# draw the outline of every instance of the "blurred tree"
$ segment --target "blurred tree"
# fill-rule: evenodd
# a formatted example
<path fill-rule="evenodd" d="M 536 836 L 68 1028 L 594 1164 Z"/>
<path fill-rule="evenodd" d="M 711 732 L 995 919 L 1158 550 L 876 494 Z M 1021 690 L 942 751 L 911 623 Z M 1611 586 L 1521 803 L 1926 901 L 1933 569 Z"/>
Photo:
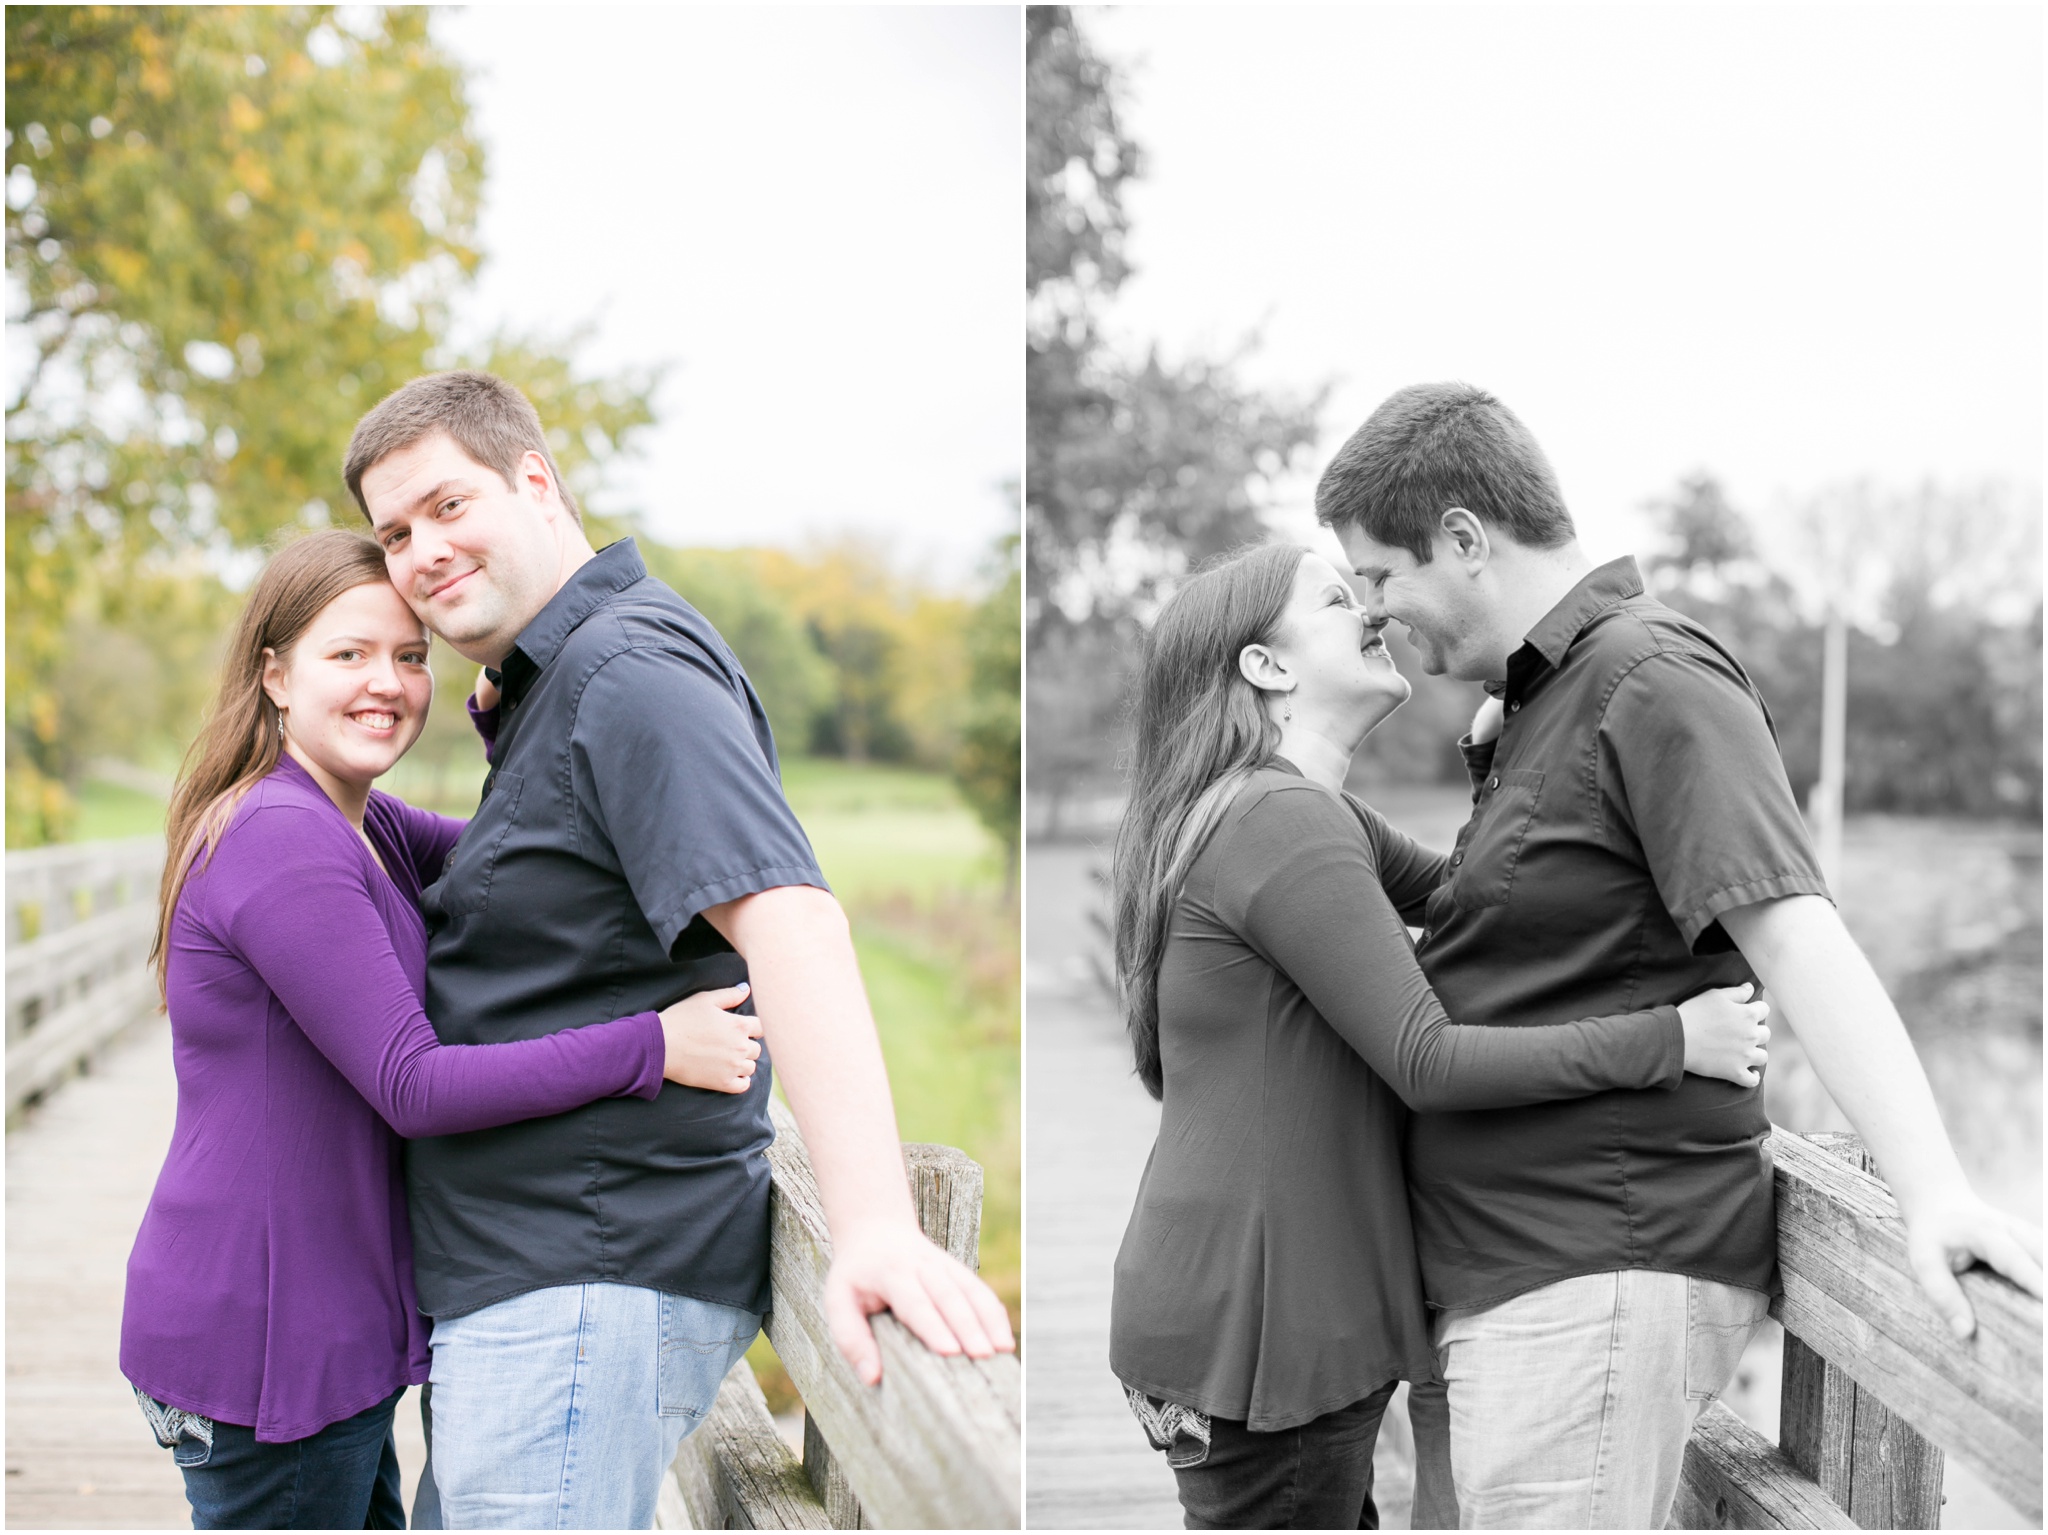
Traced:
<path fill-rule="evenodd" d="M 761 577 L 761 551 L 748 549 L 670 548 L 643 537 L 639 543 L 651 572 L 669 584 L 702 612 L 731 646 L 762 699 L 782 751 L 808 750 L 816 715 L 829 705 L 834 681 L 830 665 L 817 648 L 801 615 Z"/>
<path fill-rule="evenodd" d="M 451 298 L 477 267 L 472 233 L 482 169 L 457 68 L 433 46 L 424 8 L 36 6 L 6 13 L 7 234 L 11 342 L 23 355 L 7 405 L 7 741 L 9 845 L 62 835 L 68 783 L 92 747 L 60 704 L 59 681 L 80 635 L 144 623 L 151 615 L 134 599 L 155 579 L 203 580 L 187 557 L 205 555 L 208 571 L 248 571 L 231 558 L 299 529 L 352 518 L 337 470 L 353 421 L 384 392 L 449 358 L 439 348 Z M 578 381 L 558 347 L 506 340 L 483 359 L 534 394 L 572 481 L 603 460 L 648 413 L 648 380 Z M 194 720 L 159 721 L 182 740 Z"/>
<path fill-rule="evenodd" d="M 1021 824 L 1021 578 L 1018 537 L 1004 538 L 999 554 L 1005 579 L 967 616 L 964 651 L 970 669 L 966 715 L 951 773 L 967 802 L 1005 850 L 1005 892 L 1014 895 Z"/>
<path fill-rule="evenodd" d="M 2002 487 L 1923 487 L 1902 496 L 1859 485 L 1824 492 L 1822 498 L 1854 512 L 1846 531 L 1863 573 L 1848 640 L 1845 804 L 1860 811 L 2039 815 L 2041 808 L 2041 609 L 2038 566 L 2028 541 L 2038 537 L 2039 503 Z M 1818 773 L 1822 635 L 1797 584 L 1762 551 L 1754 529 L 1711 475 L 1691 476 L 1647 507 L 1661 542 L 1643 561 L 1652 594 L 1706 624 L 1745 667 L 1772 710 L 1790 782 L 1803 801 Z"/>
<path fill-rule="evenodd" d="M 1110 768 L 1123 698 L 1143 627 L 1174 580 L 1201 559 L 1262 536 L 1260 491 L 1315 443 L 1323 393 L 1304 401 L 1271 397 L 1240 378 L 1242 357 L 1167 364 L 1155 348 L 1135 364 L 1104 342 L 1102 311 L 1128 273 L 1123 188 L 1142 168 L 1142 152 L 1120 125 L 1117 72 L 1094 52 L 1070 7 L 1038 6 L 1027 9 L 1027 476 L 1024 598 L 1031 677 L 1029 745 L 1033 788 L 1053 804 Z"/>

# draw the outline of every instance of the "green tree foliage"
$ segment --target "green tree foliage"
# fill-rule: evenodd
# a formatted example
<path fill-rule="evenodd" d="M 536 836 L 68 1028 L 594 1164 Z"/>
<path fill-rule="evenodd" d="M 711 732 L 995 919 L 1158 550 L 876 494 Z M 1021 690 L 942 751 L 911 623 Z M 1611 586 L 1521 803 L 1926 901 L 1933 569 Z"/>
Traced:
<path fill-rule="evenodd" d="M 973 609 L 966 624 L 965 647 L 970 671 L 967 709 L 951 774 L 969 805 L 1005 850 L 1005 890 L 1014 891 L 1021 826 L 1021 575 L 1017 537 L 1005 539 L 1000 553 L 1007 574 L 1001 584 Z"/>
<path fill-rule="evenodd" d="M 714 625 L 740 659 L 763 702 L 773 728 L 784 749 L 808 745 L 816 715 L 829 705 L 833 680 L 830 665 L 819 652 L 801 617 L 766 583 L 761 573 L 761 551 L 750 549 L 671 548 L 643 539 L 640 545 L 651 572 L 673 587 Z"/>
<path fill-rule="evenodd" d="M 1024 598 L 1032 681 L 1029 701 L 1032 782 L 1054 802 L 1109 770 L 1142 627 L 1172 583 L 1195 562 L 1262 536 L 1261 492 L 1315 442 L 1322 397 L 1289 401 L 1252 388 L 1241 377 L 1242 356 L 1168 364 L 1155 349 L 1133 362 L 1104 340 L 1103 311 L 1128 273 L 1123 189 L 1142 169 L 1142 153 L 1119 122 L 1117 73 L 1093 51 L 1071 8 L 1042 5 L 1027 12 L 1027 478 Z"/>
<path fill-rule="evenodd" d="M 7 10 L 7 242 L 12 328 L 24 352 L 7 406 L 7 747 L 9 844 L 61 836 L 80 763 L 98 751 L 128 748 L 114 722 L 182 742 L 192 731 L 190 687 L 130 689 L 131 706 L 83 711 L 64 695 L 97 646 L 158 651 L 166 584 L 190 588 L 171 607 L 232 609 L 219 575 L 250 569 L 246 556 L 301 528 L 354 518 L 337 470 L 353 421 L 385 392 L 424 370 L 457 361 L 442 349 L 450 301 L 475 271 L 474 222 L 482 172 L 458 69 L 433 46 L 424 8 L 35 6 Z M 478 359 L 527 389 L 552 427 L 565 474 L 583 483 L 648 415 L 648 379 L 579 380 L 557 346 L 511 338 Z M 211 672 L 197 651 L 179 678 Z"/>

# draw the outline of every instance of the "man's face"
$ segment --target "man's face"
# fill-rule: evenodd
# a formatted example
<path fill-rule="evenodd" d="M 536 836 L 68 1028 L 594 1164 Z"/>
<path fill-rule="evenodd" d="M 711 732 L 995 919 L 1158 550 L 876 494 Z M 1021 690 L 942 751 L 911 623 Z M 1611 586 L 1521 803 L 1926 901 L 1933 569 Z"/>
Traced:
<path fill-rule="evenodd" d="M 562 556 L 555 521 L 566 516 L 538 454 L 528 454 L 517 482 L 509 486 L 496 470 L 475 462 L 449 434 L 437 431 L 377 461 L 361 478 L 363 497 L 393 585 L 423 621 L 469 659 L 495 665 L 505 660 L 520 633 L 542 609 L 558 587 Z"/>
<path fill-rule="evenodd" d="M 1356 586 L 1369 618 L 1375 622 L 1398 621 L 1404 626 L 1428 673 L 1478 682 L 1493 677 L 1488 614 L 1468 567 L 1447 534 L 1439 532 L 1431 561 L 1421 563 L 1407 548 L 1379 543 L 1355 524 L 1338 529 L 1338 539 L 1358 579 Z"/>

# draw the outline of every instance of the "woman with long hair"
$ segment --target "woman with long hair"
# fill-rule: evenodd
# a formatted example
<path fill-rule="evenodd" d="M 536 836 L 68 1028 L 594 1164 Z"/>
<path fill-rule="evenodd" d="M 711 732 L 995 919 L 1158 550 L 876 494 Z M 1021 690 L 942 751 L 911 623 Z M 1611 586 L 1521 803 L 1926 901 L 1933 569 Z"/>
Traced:
<path fill-rule="evenodd" d="M 1371 1453 L 1396 1382 L 1436 1380 L 1409 1217 L 1401 1150 L 1408 1110 L 1510 1106 L 1622 1088 L 1674 1087 L 1688 1069 L 1752 1086 L 1764 1057 L 1766 1005 L 1734 987 L 1633 1014 L 1511 1030 L 1450 1024 L 1419 969 L 1405 927 L 1450 868 L 1341 788 L 1355 749 L 1411 692 L 1342 575 L 1307 549 L 1278 543 L 1243 552 L 1193 576 L 1163 608 L 1146 645 L 1138 690 L 1131 796 L 1116 844 L 1113 883 L 1116 970 L 1139 1078 L 1162 1105 L 1161 1127 L 1116 1264 L 1110 1360 L 1153 1444 L 1169 1453 L 1189 1528 L 1375 1528 Z M 1442 1424 L 1418 1422 L 1421 1459 L 1444 1454 Z"/>
<path fill-rule="evenodd" d="M 223 664 L 220 691 L 172 799 L 154 959 L 170 1020 L 179 1100 L 173 1140 L 129 1260 L 120 1363 L 157 1435 L 182 1469 L 196 1528 L 403 1528 L 391 1416 L 404 1387 L 427 1381 L 427 1333 L 414 1294 L 400 1137 L 456 1133 L 564 1111 L 607 1096 L 656 1097 L 665 1079 L 709 1090 L 744 1091 L 758 1055 L 751 1020 L 731 1014 L 744 989 L 699 993 L 668 1008 L 501 1046 L 441 1046 L 421 1008 L 427 946 L 419 896 L 438 875 L 464 823 L 416 810 L 370 787 L 418 737 L 433 696 L 426 631 L 387 580 L 383 555 L 370 539 L 335 530 L 307 536 L 276 554 L 253 587 Z"/>

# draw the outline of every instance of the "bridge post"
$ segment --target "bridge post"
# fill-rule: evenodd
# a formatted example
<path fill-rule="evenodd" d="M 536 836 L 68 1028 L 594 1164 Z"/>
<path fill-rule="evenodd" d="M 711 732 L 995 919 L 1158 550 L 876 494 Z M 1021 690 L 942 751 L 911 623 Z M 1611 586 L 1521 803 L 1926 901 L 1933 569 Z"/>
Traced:
<path fill-rule="evenodd" d="M 1944 1472 L 1944 1454 L 1865 1389 L 1788 1331 L 1784 1343 L 1779 1443 L 1789 1459 L 1861 1527 L 1871 1529 L 1938 1529 Z M 1830 1133 L 1807 1136 L 1812 1143 L 1850 1165 L 1879 1177 L 1875 1163 L 1856 1135 Z"/>

